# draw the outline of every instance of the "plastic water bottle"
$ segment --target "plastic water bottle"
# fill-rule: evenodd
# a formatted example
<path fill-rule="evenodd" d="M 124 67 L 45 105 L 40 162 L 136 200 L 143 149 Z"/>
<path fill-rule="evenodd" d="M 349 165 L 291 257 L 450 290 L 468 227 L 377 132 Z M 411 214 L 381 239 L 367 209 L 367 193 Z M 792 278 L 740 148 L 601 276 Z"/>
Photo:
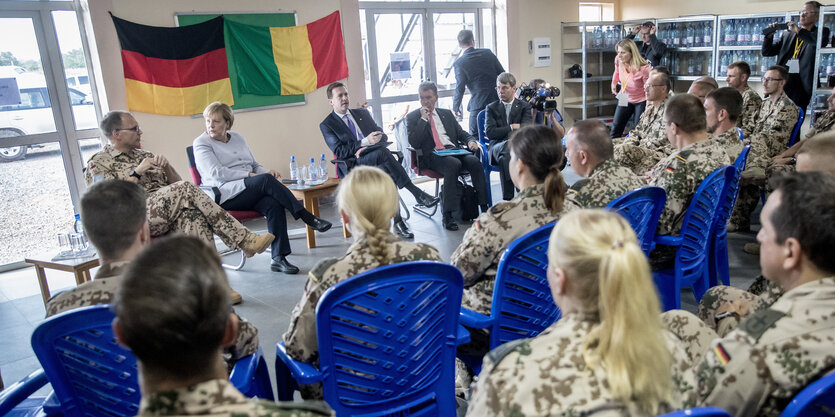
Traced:
<path fill-rule="evenodd" d="M 724 30 L 724 46 L 734 46 L 735 44 L 736 38 L 734 30 L 733 20 L 726 20 Z"/>
<path fill-rule="evenodd" d="M 692 24 L 687 24 L 685 31 L 686 34 L 685 45 L 682 46 L 691 47 L 692 47 L 696 46 L 695 41 L 695 30 Z"/>
<path fill-rule="evenodd" d="M 299 178 L 299 172 L 297 163 L 294 154 L 293 156 L 292 154 L 289 169 L 290 167 L 290 179 L 293 180 L 298 180 Z"/>
<path fill-rule="evenodd" d="M 707 47 L 712 46 L 712 28 L 710 23 L 706 22 L 705 22 L 703 30 L 703 46 Z"/>
<path fill-rule="evenodd" d="M 318 173 L 319 169 L 314 157 L 311 157 L 309 162 L 308 169 L 308 176 L 309 174 L 308 180 L 312 182 L 317 181 L 318 179 Z"/>

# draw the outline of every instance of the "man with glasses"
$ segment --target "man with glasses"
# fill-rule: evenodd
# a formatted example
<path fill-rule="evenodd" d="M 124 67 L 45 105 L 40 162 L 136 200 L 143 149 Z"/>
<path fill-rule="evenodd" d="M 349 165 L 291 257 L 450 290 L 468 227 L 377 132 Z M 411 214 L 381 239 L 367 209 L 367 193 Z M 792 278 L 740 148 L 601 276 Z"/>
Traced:
<path fill-rule="evenodd" d="M 617 162 L 630 169 L 637 175 L 643 175 L 659 161 L 674 151 L 665 132 L 664 119 L 665 109 L 671 88 L 669 76 L 665 72 L 653 70 L 644 86 L 647 99 L 647 108 L 642 114 L 637 126 L 631 130 L 628 136 L 622 140 L 615 139 L 614 157 Z"/>
<path fill-rule="evenodd" d="M 799 115 L 798 108 L 783 90 L 789 75 L 784 67 L 777 65 L 769 68 L 763 78 L 763 85 L 764 93 L 768 98 L 763 103 L 757 119 L 756 130 L 745 140 L 752 146 L 748 157 L 746 169 L 742 174 L 739 193 L 735 207 L 728 226 L 728 231 L 750 231 L 750 215 L 756 207 L 760 196 L 760 188 L 765 182 L 765 170 L 770 160 L 785 149 Z"/>
<path fill-rule="evenodd" d="M 788 28 L 779 39 L 774 41 L 774 31 L 764 37 L 761 52 L 763 56 L 777 56 L 777 64 L 788 67 L 789 73 L 785 90 L 790 99 L 801 108 L 806 110 L 812 94 L 813 84 L 816 74 L 814 65 L 816 52 L 817 28 L 821 3 L 814 1 L 807 1 L 800 13 L 799 23 L 792 21 L 787 22 Z M 823 30 L 821 47 L 826 47 L 829 42 L 830 36 L 830 29 L 824 26 Z M 773 23 L 772 27 L 778 23 Z"/>
<path fill-rule="evenodd" d="M 743 104 L 740 127 L 743 131 L 744 137 L 749 137 L 756 127 L 757 119 L 763 101 L 759 94 L 747 84 L 751 71 L 749 64 L 743 61 L 737 61 L 728 66 L 726 81 L 728 86 L 736 90 L 742 94 Z"/>
<path fill-rule="evenodd" d="M 500 172 L 500 180 L 504 201 L 513 199 L 515 192 L 515 188 L 511 180 L 509 164 L 510 158 L 509 149 L 506 145 L 513 131 L 520 129 L 524 125 L 532 124 L 532 118 L 531 105 L 525 101 L 515 98 L 516 87 L 516 79 L 511 73 L 503 72 L 496 78 L 496 90 L 500 99 L 489 104 L 486 108 L 485 133 L 490 142 L 489 147 L 490 163 L 499 166 Z"/>
<path fill-rule="evenodd" d="M 635 41 L 641 56 L 647 60 L 654 67 L 659 66 L 666 51 L 667 45 L 656 38 L 656 32 L 657 28 L 652 21 L 647 21 L 640 25 L 636 25 L 624 38 L 633 40 L 640 33 L 640 40 Z"/>

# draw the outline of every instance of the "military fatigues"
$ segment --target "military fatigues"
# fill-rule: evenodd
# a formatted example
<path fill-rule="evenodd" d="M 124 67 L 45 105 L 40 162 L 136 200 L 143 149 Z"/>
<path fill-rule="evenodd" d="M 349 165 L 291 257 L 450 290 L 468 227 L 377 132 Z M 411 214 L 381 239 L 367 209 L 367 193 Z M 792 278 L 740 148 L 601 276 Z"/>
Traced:
<path fill-rule="evenodd" d="M 721 134 L 712 136 L 713 141 L 714 140 L 722 146 L 732 161 L 735 161 L 741 152 L 745 145 L 739 138 L 737 128 L 731 128 Z"/>
<path fill-rule="evenodd" d="M 759 295 L 738 288 L 727 286 L 716 286 L 709 289 L 700 300 L 698 310 L 700 319 L 707 325 L 716 332 L 719 337 L 724 337 L 738 326 L 739 322 L 754 312 L 767 308 L 772 304 L 782 295 L 782 291 L 777 285 L 766 280 L 765 290 Z"/>
<path fill-rule="evenodd" d="M 694 193 L 703 180 L 715 170 L 730 163 L 730 158 L 725 151 L 717 142 L 708 139 L 699 141 L 689 145 L 671 154 L 656 165 L 651 171 L 649 185 L 662 187 L 666 191 L 667 197 L 666 204 L 660 218 L 656 232 L 660 235 L 678 235 L 687 208 Z"/>
<path fill-rule="evenodd" d="M 248 398 L 243 395 L 228 381 L 221 379 L 215 379 L 187 387 L 169 391 L 151 393 L 143 396 L 140 406 L 139 416 L 186 416 L 199 415 L 247 417 L 299 417 L 330 416 L 334 413 L 326 403 L 317 401 L 311 402 L 275 402 Z"/>
<path fill-rule="evenodd" d="M 580 209 L 603 208 L 615 199 L 629 191 L 642 187 L 646 184 L 630 170 L 622 166 L 613 159 L 608 159 L 597 165 L 585 181 L 579 182 L 569 189 L 565 202 L 566 210 Z"/>
<path fill-rule="evenodd" d="M 742 114 L 739 121 L 739 124 L 743 131 L 744 137 L 748 138 L 751 134 L 757 130 L 757 123 L 759 114 L 763 101 L 759 94 L 749 86 L 746 86 L 746 89 L 742 92 L 743 104 Z"/>
<path fill-rule="evenodd" d="M 788 291 L 769 307 L 753 314 L 741 323 L 740 327 L 723 338 L 715 340 L 696 369 L 700 401 L 703 405 L 720 407 L 734 416 L 778 416 L 781 411 L 800 390 L 835 366 L 833 351 L 835 338 L 835 278 L 829 277 L 801 285 Z"/>
<path fill-rule="evenodd" d="M 804 137 L 803 140 L 809 139 L 817 134 L 830 131 L 835 125 L 835 110 L 828 110 L 817 119 L 811 128 Z M 766 169 L 766 188 L 769 193 L 774 190 L 770 189 L 771 179 L 779 175 L 796 172 L 796 168 L 794 164 L 775 163 L 770 162 Z"/>
<path fill-rule="evenodd" d="M 485 356 L 481 374 L 475 386 L 472 399 L 467 411 L 467 416 L 576 416 L 593 414 L 597 416 L 644 416 L 634 403 L 624 403 L 615 399 L 608 389 L 607 377 L 602 367 L 589 368 L 584 360 L 583 347 L 585 339 L 598 322 L 597 316 L 584 313 L 573 313 L 565 316 L 534 338 L 517 340 L 501 346 Z M 682 344 L 674 335 L 667 332 L 666 337 L 673 361 L 671 371 L 674 382 L 672 403 L 660 405 L 660 413 L 693 405 L 694 376 Z"/>
<path fill-rule="evenodd" d="M 466 232 L 461 243 L 451 256 L 450 263 L 462 272 L 464 279 L 464 290 L 462 306 L 486 315 L 490 315 L 493 288 L 499 260 L 505 249 L 516 239 L 540 226 L 558 220 L 559 214 L 552 213 L 546 206 L 544 199 L 544 188 L 541 183 L 523 190 L 510 201 L 497 204 L 481 215 Z"/>
<path fill-rule="evenodd" d="M 318 343 L 315 322 L 315 309 L 322 294 L 329 288 L 337 283 L 378 266 L 378 263 L 371 253 L 367 241 L 362 238 L 354 243 L 343 257 L 322 259 L 310 272 L 306 283 L 303 297 L 293 309 L 288 330 L 283 336 L 287 353 L 296 360 L 318 365 Z M 434 247 L 421 243 L 413 243 L 401 241 L 393 235 L 388 235 L 388 242 L 391 264 L 403 262 L 424 260 L 437 261 L 442 260 L 438 252 Z M 321 383 L 314 386 L 301 387 L 304 398 L 322 398 Z"/>
<path fill-rule="evenodd" d="M 667 138 L 664 120 L 666 100 L 658 105 L 648 104 L 647 108 L 642 114 L 638 124 L 629 134 L 629 136 L 621 141 L 615 141 L 614 154 L 614 159 L 622 165 L 630 169 L 637 175 L 643 175 L 659 161 L 674 151 L 673 147 Z"/>
<path fill-rule="evenodd" d="M 214 246 L 213 234 L 217 234 L 226 246 L 235 249 L 250 232 L 242 225 L 213 201 L 201 190 L 190 182 L 181 181 L 171 184 L 164 170 L 149 169 L 138 182 L 146 190 L 148 221 L 152 236 L 160 236 L 174 230 L 197 237 Z M 93 155 L 87 163 L 86 180 L 88 184 L 112 179 L 127 180 L 134 169 L 146 158 L 155 156 L 150 152 L 139 149 L 132 150 L 128 153 L 123 153 L 117 150 L 111 145 L 106 145 L 103 150 Z"/>

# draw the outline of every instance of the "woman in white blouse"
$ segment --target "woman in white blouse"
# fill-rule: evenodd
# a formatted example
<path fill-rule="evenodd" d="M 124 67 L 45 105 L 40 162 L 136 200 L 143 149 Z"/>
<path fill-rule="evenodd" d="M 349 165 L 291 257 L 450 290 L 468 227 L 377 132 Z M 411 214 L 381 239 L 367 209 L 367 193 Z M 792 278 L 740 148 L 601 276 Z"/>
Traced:
<path fill-rule="evenodd" d="M 306 209 L 280 181 L 280 173 L 266 169 L 257 162 L 240 134 L 229 130 L 233 126 L 234 118 L 230 106 L 220 102 L 213 102 L 207 106 L 203 113 L 205 121 L 206 130 L 192 142 L 196 165 L 202 179 L 203 185 L 217 187 L 220 192 L 217 203 L 226 210 L 254 210 L 267 217 L 268 231 L 277 237 L 271 245 L 272 263 L 271 270 L 295 275 L 300 270 L 286 259 L 291 252 L 286 223 L 285 209 L 296 219 L 300 219 L 315 230 L 323 232 L 331 228 L 330 222 L 316 217 Z"/>

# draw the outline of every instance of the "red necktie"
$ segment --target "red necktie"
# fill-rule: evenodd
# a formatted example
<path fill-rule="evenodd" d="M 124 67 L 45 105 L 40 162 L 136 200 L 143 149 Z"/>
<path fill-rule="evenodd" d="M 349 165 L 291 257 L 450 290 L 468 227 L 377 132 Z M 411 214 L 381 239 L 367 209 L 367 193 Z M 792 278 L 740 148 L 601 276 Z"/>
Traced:
<path fill-rule="evenodd" d="M 441 141 L 434 121 L 434 116 L 430 112 L 429 118 L 430 126 L 433 138 L 435 145 L 435 149 L 444 149 L 445 147 Z"/>

